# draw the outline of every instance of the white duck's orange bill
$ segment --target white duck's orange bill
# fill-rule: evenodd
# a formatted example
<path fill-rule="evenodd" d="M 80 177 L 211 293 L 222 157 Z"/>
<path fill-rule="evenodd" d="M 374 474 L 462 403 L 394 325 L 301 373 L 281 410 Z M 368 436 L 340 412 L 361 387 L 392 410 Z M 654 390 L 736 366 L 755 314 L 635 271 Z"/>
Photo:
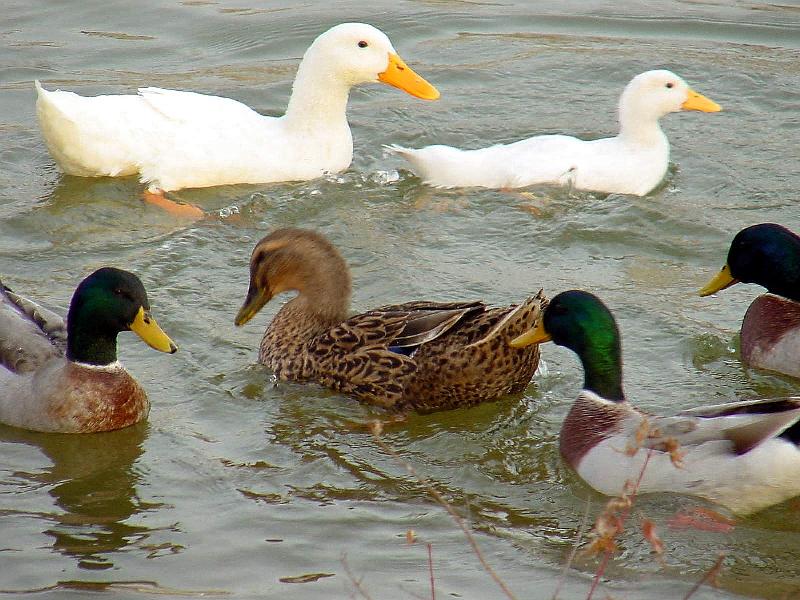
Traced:
<path fill-rule="evenodd" d="M 389 53 L 389 62 L 386 70 L 378 75 L 378 80 L 382 82 L 402 90 L 413 96 L 427 100 L 435 100 L 439 98 L 440 94 L 436 88 L 416 73 L 397 55 L 393 53 Z"/>
<path fill-rule="evenodd" d="M 718 112 L 722 110 L 720 105 L 706 97 L 690 89 L 689 89 L 687 98 L 684 102 L 681 107 L 684 110 L 693 110 L 705 112 Z"/>
<path fill-rule="evenodd" d="M 727 263 L 715 277 L 710 280 L 699 292 L 700 296 L 704 297 L 725 289 L 739 282 L 740 281 L 732 276 L 729 265 Z"/>
<path fill-rule="evenodd" d="M 177 347 L 167 335 L 163 331 L 149 313 L 141 306 L 134 320 L 129 327 L 135 333 L 146 343 L 151 347 L 162 352 L 173 353 L 177 351 Z"/>

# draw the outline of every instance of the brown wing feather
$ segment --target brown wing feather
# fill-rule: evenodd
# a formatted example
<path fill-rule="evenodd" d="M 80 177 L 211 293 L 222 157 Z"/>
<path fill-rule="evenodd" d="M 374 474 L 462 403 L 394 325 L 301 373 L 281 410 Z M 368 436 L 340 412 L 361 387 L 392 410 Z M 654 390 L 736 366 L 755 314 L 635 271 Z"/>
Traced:
<path fill-rule="evenodd" d="M 405 315 L 405 325 L 391 343 L 393 348 L 412 348 L 431 341 L 444 334 L 471 313 L 482 312 L 487 308 L 483 302 L 459 303 L 441 303 L 420 301 L 397 305 L 389 306 L 370 311 L 371 314 L 394 315 Z"/>
<path fill-rule="evenodd" d="M 13 372 L 22 374 L 38 369 L 44 361 L 54 356 L 64 355 L 66 346 L 66 327 L 63 319 L 56 314 L 23 297 L 19 296 L 0 283 L 0 363 Z"/>
<path fill-rule="evenodd" d="M 363 400 L 388 408 L 399 408 L 402 403 L 405 378 L 416 370 L 416 364 L 406 356 L 388 350 L 389 346 L 406 324 L 407 314 L 400 312 L 391 316 L 375 314 L 371 312 L 352 317 L 315 338 L 310 344 L 309 352 L 316 357 L 314 369 L 317 380 L 322 384 L 337 390 L 353 394 Z"/>

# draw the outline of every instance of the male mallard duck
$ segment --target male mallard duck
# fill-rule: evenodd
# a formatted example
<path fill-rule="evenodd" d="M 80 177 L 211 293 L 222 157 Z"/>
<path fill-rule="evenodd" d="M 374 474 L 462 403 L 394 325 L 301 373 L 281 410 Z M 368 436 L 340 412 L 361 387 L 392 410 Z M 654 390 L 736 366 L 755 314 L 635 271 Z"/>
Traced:
<path fill-rule="evenodd" d="M 346 107 L 351 86 L 379 81 L 401 89 L 416 97 L 432 100 L 439 97 L 439 92 L 404 63 L 385 34 L 370 25 L 344 22 L 321 34 L 308 49 L 299 66 L 286 113 L 280 118 L 263 116 L 241 103 L 228 98 L 155 88 L 140 89 L 138 95 L 82 97 L 70 92 L 46 91 L 36 82 L 38 94 L 37 111 L 43 136 L 53 157 L 65 173 L 82 176 L 124 176 L 138 173 L 155 197 L 171 190 L 241 183 L 261 183 L 311 179 L 348 168 L 352 160 L 353 142 L 346 116 Z"/>
<path fill-rule="evenodd" d="M 623 394 L 621 346 L 617 325 L 609 309 L 595 296 L 583 291 L 566 291 L 552 299 L 537 327 L 511 342 L 514 348 L 551 341 L 573 350 L 582 362 L 585 376 L 584 386 L 563 424 L 560 435 L 560 452 L 568 464 L 592 487 L 605 495 L 618 495 L 623 491 L 626 481 L 636 481 L 648 460 L 638 489 L 640 493 L 675 492 L 707 498 L 739 514 L 751 513 L 800 494 L 800 398 L 745 401 L 686 410 L 670 417 L 646 415 L 629 404 Z"/>
<path fill-rule="evenodd" d="M 71 300 L 66 325 L 59 316 L 14 293 L 0 283 L 0 419 L 2 423 L 31 430 L 70 433 L 82 433 L 112 430 L 132 425 L 146 418 L 150 406 L 144 390 L 117 361 L 116 341 L 119 331 L 132 330 L 149 345 L 159 351 L 173 353 L 178 349 L 151 317 L 147 295 L 141 282 L 134 274 L 106 266 L 94 272 L 80 283 Z"/>
<path fill-rule="evenodd" d="M 258 360 L 283 380 L 312 380 L 381 407 L 400 410 L 410 408 L 423 412 L 470 406 L 524 390 L 538 365 L 539 348 L 511 349 L 507 342 L 535 324 L 546 301 L 541 291 L 518 306 L 490 308 L 481 302 L 435 302 L 421 301 L 385 306 L 348 318 L 351 284 L 347 265 L 335 247 L 323 236 L 309 230 L 286 228 L 264 237 L 254 248 L 250 264 L 250 283 L 246 299 L 235 320 L 237 327 L 247 322 L 273 297 L 285 291 L 295 290 L 299 294 L 280 309 L 263 336 Z"/>
<path fill-rule="evenodd" d="M 713 112 L 721 110 L 719 105 L 690 89 L 684 80 L 670 71 L 656 70 L 643 73 L 633 78 L 622 93 L 619 103 L 620 132 L 616 137 L 586 141 L 563 135 L 541 135 L 504 145 L 500 144 L 476 150 L 463 150 L 438 144 L 415 150 L 394 145 L 386 148 L 406 158 L 425 183 L 440 187 L 476 186 L 490 188 L 518 188 L 536 184 L 568 185 L 576 189 L 643 196 L 655 188 L 665 176 L 669 159 L 669 143 L 658 122 L 661 117 L 671 112 L 690 110 Z"/>
<path fill-rule="evenodd" d="M 744 363 L 759 368 L 775 371 L 795 377 L 800 377 L 800 237 L 781 225 L 767 223 L 750 226 L 740 231 L 731 243 L 726 263 L 718 274 L 699 292 L 701 296 L 710 295 L 739 282 L 755 283 L 767 288 L 769 293 L 761 295 L 752 302 L 744 317 L 741 328 L 741 353 Z"/>

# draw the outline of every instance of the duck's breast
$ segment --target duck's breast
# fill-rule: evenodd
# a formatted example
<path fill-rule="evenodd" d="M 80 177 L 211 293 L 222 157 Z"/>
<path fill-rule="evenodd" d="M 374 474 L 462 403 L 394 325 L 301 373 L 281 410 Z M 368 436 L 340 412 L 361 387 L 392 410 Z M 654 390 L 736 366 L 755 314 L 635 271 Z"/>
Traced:
<path fill-rule="evenodd" d="M 750 366 L 779 372 L 795 377 L 800 377 L 800 303 L 771 294 L 764 294 L 755 299 L 746 312 L 741 329 L 741 353 L 743 362 Z"/>
<path fill-rule="evenodd" d="M 39 431 L 82 433 L 114 430 L 134 424 L 146 418 L 149 411 L 149 402 L 142 387 L 117 363 L 104 367 L 96 367 L 71 363 L 60 357 L 52 359 L 34 373 L 9 376 L 5 372 L 0 377 L 3 388 L 0 392 L 0 421 L 9 425 Z"/>
<path fill-rule="evenodd" d="M 573 162 L 572 184 L 576 189 L 600 192 L 643 196 L 650 192 L 664 179 L 668 165 L 668 151 L 661 145 L 637 145 L 627 143 L 618 137 L 580 142 L 573 150 Z"/>

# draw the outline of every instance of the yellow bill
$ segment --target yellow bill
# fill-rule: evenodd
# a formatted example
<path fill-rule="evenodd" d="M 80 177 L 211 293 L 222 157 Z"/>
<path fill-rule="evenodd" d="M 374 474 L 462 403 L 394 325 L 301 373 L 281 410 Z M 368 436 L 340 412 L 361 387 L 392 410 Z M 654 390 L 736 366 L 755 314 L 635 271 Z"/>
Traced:
<path fill-rule="evenodd" d="M 234 321 L 236 326 L 241 326 L 248 322 L 253 316 L 259 312 L 268 301 L 272 298 L 272 294 L 268 290 L 262 289 L 257 289 L 251 286 L 248 292 L 247 296 L 243 305 L 238 312 Z"/>
<path fill-rule="evenodd" d="M 693 110 L 705 112 L 718 112 L 722 110 L 720 105 L 706 97 L 690 89 L 689 89 L 687 98 L 681 106 L 682 110 Z"/>
<path fill-rule="evenodd" d="M 387 69 L 378 75 L 378 80 L 389 85 L 393 86 L 406 92 L 415 97 L 427 100 L 435 100 L 439 98 L 440 94 L 436 88 L 416 73 L 397 55 L 393 53 L 389 53 L 389 61 Z"/>
<path fill-rule="evenodd" d="M 177 347 L 167 335 L 163 331 L 149 313 L 141 306 L 134 320 L 130 325 L 130 329 L 135 333 L 146 343 L 151 347 L 162 352 L 173 353 L 177 351 Z"/>
<path fill-rule="evenodd" d="M 739 282 L 739 280 L 734 278 L 731 273 L 730 268 L 726 263 L 715 277 L 710 280 L 699 292 L 700 297 L 704 297 L 725 289 Z"/>
<path fill-rule="evenodd" d="M 542 321 L 540 320 L 536 325 L 536 326 L 525 333 L 515 338 L 510 342 L 510 346 L 516 348 L 522 348 L 533 344 L 537 344 L 551 341 L 551 336 L 545 329 Z"/>

